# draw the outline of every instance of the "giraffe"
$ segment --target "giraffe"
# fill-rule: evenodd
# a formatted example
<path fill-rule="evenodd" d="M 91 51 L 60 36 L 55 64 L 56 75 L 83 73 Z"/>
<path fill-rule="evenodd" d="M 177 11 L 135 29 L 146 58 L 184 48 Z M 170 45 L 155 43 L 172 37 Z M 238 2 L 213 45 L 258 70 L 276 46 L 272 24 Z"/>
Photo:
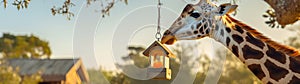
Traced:
<path fill-rule="evenodd" d="M 300 51 L 291 47 L 280 44 L 268 38 L 253 28 L 231 17 L 229 14 L 237 9 L 237 5 L 232 5 L 228 3 L 222 4 L 219 7 L 207 0 L 202 0 L 195 4 L 187 4 L 183 10 L 180 16 L 174 22 L 169 29 L 165 31 L 163 36 L 161 40 L 161 43 L 170 45 L 174 43 L 178 40 L 194 40 L 203 38 L 208 37 L 214 39 L 224 45 L 250 69 L 252 73 L 264 83 L 267 84 L 300 84 Z"/>

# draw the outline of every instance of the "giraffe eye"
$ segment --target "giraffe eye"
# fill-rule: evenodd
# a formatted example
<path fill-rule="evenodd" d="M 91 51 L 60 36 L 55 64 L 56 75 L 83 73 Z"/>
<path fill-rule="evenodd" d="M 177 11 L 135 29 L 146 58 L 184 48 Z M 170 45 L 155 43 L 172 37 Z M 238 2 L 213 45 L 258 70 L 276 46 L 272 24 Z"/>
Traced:
<path fill-rule="evenodd" d="M 200 14 L 196 12 L 194 12 L 190 14 L 190 16 L 196 18 L 200 17 Z"/>

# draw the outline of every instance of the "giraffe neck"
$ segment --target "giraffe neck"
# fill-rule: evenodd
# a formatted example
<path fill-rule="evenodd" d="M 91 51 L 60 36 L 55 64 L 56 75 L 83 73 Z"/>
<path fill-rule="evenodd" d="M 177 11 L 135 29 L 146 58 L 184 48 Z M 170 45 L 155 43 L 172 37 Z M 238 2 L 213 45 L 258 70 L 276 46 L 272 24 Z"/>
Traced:
<path fill-rule="evenodd" d="M 255 30 L 248 26 L 234 19 L 227 15 L 222 17 L 221 16 L 221 21 L 217 22 L 211 36 L 210 37 L 220 42 L 230 50 L 231 50 L 233 54 L 239 58 L 252 72 L 254 74 L 264 83 L 277 83 L 281 84 L 290 83 L 300 83 L 300 61 L 292 56 L 299 56 L 299 52 L 295 49 L 281 45 L 265 37 Z"/>

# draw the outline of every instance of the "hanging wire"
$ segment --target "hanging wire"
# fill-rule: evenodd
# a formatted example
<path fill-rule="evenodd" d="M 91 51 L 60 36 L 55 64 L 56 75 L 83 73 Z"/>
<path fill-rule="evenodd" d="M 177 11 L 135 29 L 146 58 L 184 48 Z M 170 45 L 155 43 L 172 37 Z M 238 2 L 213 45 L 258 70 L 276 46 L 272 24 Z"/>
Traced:
<path fill-rule="evenodd" d="M 161 32 L 160 21 L 160 11 L 162 3 L 161 4 L 160 0 L 158 0 L 158 6 L 157 4 L 158 12 L 158 19 L 157 23 L 158 21 L 157 26 L 157 31 L 155 37 L 159 42 L 162 36 L 160 30 Z"/>

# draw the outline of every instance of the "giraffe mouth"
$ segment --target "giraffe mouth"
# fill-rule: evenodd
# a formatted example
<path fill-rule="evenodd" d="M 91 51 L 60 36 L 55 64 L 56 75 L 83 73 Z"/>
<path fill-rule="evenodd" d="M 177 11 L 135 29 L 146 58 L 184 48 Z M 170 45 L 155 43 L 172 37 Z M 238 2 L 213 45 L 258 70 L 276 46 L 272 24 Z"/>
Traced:
<path fill-rule="evenodd" d="M 176 40 L 175 36 L 170 34 L 171 35 L 164 35 L 161 40 L 161 43 L 164 44 L 172 45 L 173 44 L 177 41 Z"/>

